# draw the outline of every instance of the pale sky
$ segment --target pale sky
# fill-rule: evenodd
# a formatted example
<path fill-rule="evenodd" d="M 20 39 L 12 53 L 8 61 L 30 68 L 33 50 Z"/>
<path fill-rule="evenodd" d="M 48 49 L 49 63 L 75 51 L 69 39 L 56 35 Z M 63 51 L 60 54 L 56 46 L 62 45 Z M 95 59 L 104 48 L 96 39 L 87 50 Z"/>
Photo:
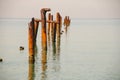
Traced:
<path fill-rule="evenodd" d="M 69 16 L 72 18 L 120 18 L 120 0 L 0 0 L 0 18 L 29 18 L 34 17 L 39 18 L 40 16 L 40 9 L 42 8 L 46 8 L 47 7 L 52 9 L 51 13 L 55 14 L 56 12 L 60 12 L 62 16 L 68 15 Z"/>

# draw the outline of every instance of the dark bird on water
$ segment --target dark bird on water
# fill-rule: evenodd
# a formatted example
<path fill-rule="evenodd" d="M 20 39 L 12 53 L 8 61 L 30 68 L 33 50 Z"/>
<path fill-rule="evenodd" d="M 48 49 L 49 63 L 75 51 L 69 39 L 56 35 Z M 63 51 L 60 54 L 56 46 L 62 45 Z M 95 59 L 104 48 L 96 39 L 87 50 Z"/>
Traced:
<path fill-rule="evenodd" d="M 0 62 L 4 61 L 2 60 L 4 59 L 0 58 Z"/>
<path fill-rule="evenodd" d="M 64 32 L 63 29 L 62 32 Z"/>
<path fill-rule="evenodd" d="M 24 50 L 24 47 L 22 46 L 21 45 L 19 49 L 21 50 Z"/>

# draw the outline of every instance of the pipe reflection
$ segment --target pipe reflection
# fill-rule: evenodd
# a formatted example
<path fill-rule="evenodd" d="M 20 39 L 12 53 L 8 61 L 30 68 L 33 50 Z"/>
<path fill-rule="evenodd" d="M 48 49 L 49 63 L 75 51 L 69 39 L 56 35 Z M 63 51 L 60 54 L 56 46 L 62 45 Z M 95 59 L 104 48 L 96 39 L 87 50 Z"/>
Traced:
<path fill-rule="evenodd" d="M 35 47 L 34 50 L 29 50 L 29 52 L 33 52 L 33 54 L 36 54 L 34 55 L 35 56 L 29 57 L 29 72 L 28 72 L 28 80 L 36 80 L 36 78 L 40 78 L 40 80 L 49 80 L 50 77 L 49 77 L 49 75 L 53 75 L 56 80 L 59 77 L 59 71 L 60 71 L 60 36 L 56 34 L 56 42 L 53 42 L 51 41 L 52 45 L 48 47 L 49 48 L 48 50 L 46 50 L 42 48 L 42 51 L 41 51 L 41 58 L 39 58 L 39 55 L 37 54 L 38 53 L 38 48 L 37 48 L 37 45 Z M 47 59 L 47 56 L 50 56 L 48 55 L 49 54 L 51 53 L 52 55 L 51 55 L 50 61 L 52 61 L 52 62 L 50 62 L 48 61 L 49 59 Z M 35 63 L 38 62 L 38 60 L 40 60 L 40 63 Z M 37 76 L 37 75 L 39 75 L 39 72 L 41 73 L 40 76 Z M 40 68 L 40 65 L 37 64 L 41 64 L 41 68 Z M 39 71 L 36 72 L 36 70 L 39 70 Z M 49 50 L 49 49 L 52 49 L 52 50 Z M 54 71 L 54 72 L 51 72 L 51 71 Z M 35 77 L 35 74 L 37 77 Z M 41 69 L 40 71 L 39 69 Z M 38 67 L 35 67 L 38 66 Z M 39 68 L 39 69 L 36 68 Z M 38 57 L 38 58 L 37 57 Z M 50 71 L 50 72 L 49 71 Z"/>
<path fill-rule="evenodd" d="M 53 75 L 56 80 L 59 76 L 60 66 L 60 37 L 57 37 L 57 34 L 56 36 L 56 42 L 52 42 L 52 45 L 50 46 L 52 50 L 53 51 L 49 50 L 51 51 L 43 49 L 42 48 L 41 54 L 41 58 L 37 57 L 40 56 L 36 53 L 38 53 L 37 44 L 36 46 L 33 51 L 34 51 L 34 53 L 35 55 L 31 57 L 29 57 L 29 69 L 28 76 L 28 80 L 36 80 L 36 78 L 40 78 L 40 80 L 48 80 L 50 78 L 49 75 Z M 52 54 L 50 60 L 51 61 L 53 62 L 49 62 L 48 60 L 50 59 L 47 59 L 48 54 L 52 53 L 50 54 Z M 35 63 L 38 62 L 39 59 L 40 61 L 40 63 Z M 37 75 L 39 75 L 39 72 L 41 73 L 40 76 L 38 76 Z M 41 64 L 41 67 L 41 68 L 40 67 L 40 65 L 37 64 Z M 37 71 L 36 73 L 36 70 L 38 70 L 39 70 L 40 71 Z M 36 75 L 38 77 L 35 77 L 35 75 Z M 55 71 L 53 72 L 50 71 Z M 31 49 L 30 51 L 32 51 Z M 37 67 L 35 66 L 39 66 Z M 38 68 L 40 68 L 38 69 L 37 68 Z M 42 69 L 40 70 L 39 69 Z"/>
<path fill-rule="evenodd" d="M 41 60 L 41 65 L 42 63 L 41 70 L 42 68 L 41 80 L 46 80 L 47 76 L 46 74 L 47 64 L 47 51 L 43 49 L 42 51 Z"/>
<path fill-rule="evenodd" d="M 55 42 L 52 42 L 52 44 L 53 54 L 52 58 L 53 56 L 53 60 L 57 59 L 55 58 L 56 56 L 56 46 Z"/>
<path fill-rule="evenodd" d="M 34 80 L 35 72 L 35 56 L 29 56 L 29 69 L 28 76 L 28 80 Z M 29 53 L 31 53 L 35 55 L 38 53 L 38 49 L 36 44 L 34 48 L 35 49 L 29 49 Z"/>
<path fill-rule="evenodd" d="M 44 49 L 44 45 L 41 45 L 42 49 L 41 54 L 41 80 L 46 80 L 47 77 L 46 73 L 47 65 L 47 50 L 49 49 Z M 44 44 L 42 42 L 41 40 L 41 44 Z M 43 37 L 42 38 L 44 41 Z M 48 45 L 48 47 L 49 47 L 49 46 Z"/>
<path fill-rule="evenodd" d="M 47 50 L 47 51 L 44 49 L 42 49 L 41 54 L 42 52 L 41 57 L 41 72 L 42 70 L 41 75 L 41 80 L 48 80 L 50 78 L 49 75 L 53 75 L 55 77 L 53 78 L 57 78 L 55 79 L 57 80 L 58 76 L 59 78 L 60 65 L 60 61 L 59 63 L 60 59 L 60 36 L 59 35 L 57 36 L 56 34 L 56 39 L 57 37 L 56 41 L 57 42 L 55 42 L 51 40 L 52 44 L 52 45 L 47 48 L 52 49 L 52 55 L 51 58 L 47 58 L 48 54 L 50 54 L 51 52 L 51 50 Z M 54 71 L 54 73 L 52 72 L 50 71 Z M 53 48 L 50 48 L 51 47 Z"/>
<path fill-rule="evenodd" d="M 52 55 L 53 59 L 53 68 L 55 72 L 59 72 L 60 70 L 60 62 L 59 64 L 60 56 L 60 37 L 57 36 L 57 41 L 52 43 L 53 53 L 53 57 Z"/>
<path fill-rule="evenodd" d="M 35 58 L 31 57 L 29 59 L 29 76 L 28 80 L 34 80 L 34 69 L 35 71 L 34 64 L 34 59 Z"/>

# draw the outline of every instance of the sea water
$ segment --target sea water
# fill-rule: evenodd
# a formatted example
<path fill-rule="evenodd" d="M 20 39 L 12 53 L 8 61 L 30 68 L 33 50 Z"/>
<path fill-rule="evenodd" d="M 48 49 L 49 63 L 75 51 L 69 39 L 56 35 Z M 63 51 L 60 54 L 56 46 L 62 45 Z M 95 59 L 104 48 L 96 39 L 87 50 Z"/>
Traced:
<path fill-rule="evenodd" d="M 42 56 L 41 47 L 41 24 L 39 24 L 39 26 L 37 38 L 37 52 L 35 56 L 35 63 L 33 64 L 29 64 L 28 53 L 29 55 L 28 46 L 28 24 L 30 21 L 30 19 L 0 19 L 0 56 L 3 60 L 3 62 L 0 62 L 0 80 L 120 80 L 120 62 L 119 64 L 120 58 L 120 19 L 71 19 L 71 24 L 68 28 L 66 33 L 66 31 L 64 26 L 62 26 L 62 30 L 65 32 L 61 35 L 60 47 L 58 55 L 54 53 L 52 48 L 49 48 L 47 52 L 47 60 L 46 67 L 43 71 L 43 66 L 41 62 L 41 54 Z M 20 46 L 24 46 L 25 49 L 22 51 L 18 50 Z"/>

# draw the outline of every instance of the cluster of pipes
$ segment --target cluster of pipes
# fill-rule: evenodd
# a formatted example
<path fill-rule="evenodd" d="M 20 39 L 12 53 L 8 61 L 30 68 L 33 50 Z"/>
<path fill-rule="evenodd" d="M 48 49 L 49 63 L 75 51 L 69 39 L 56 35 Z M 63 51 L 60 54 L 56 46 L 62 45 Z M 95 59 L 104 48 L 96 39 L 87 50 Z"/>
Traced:
<path fill-rule="evenodd" d="M 37 53 L 36 48 L 36 42 L 38 30 L 39 24 L 40 21 L 41 23 L 41 49 L 42 47 L 41 51 L 42 49 L 41 54 L 42 52 L 41 56 L 42 72 L 45 72 L 47 68 L 47 64 L 46 66 L 47 60 L 47 54 L 49 51 L 51 45 L 53 50 L 53 55 L 57 56 L 54 58 L 59 59 L 60 49 L 61 33 L 64 32 L 63 30 L 62 32 L 62 18 L 60 14 L 60 13 L 57 12 L 56 14 L 56 18 L 57 19 L 53 20 L 53 15 L 50 13 L 48 13 L 48 18 L 46 18 L 46 13 L 49 11 L 51 11 L 50 8 L 44 8 L 40 11 L 41 13 L 41 19 L 33 18 L 32 19 L 28 25 L 29 29 L 28 28 L 29 44 L 29 80 L 33 80 L 34 70 L 35 52 L 36 53 Z M 65 30 L 66 32 L 67 30 L 67 28 L 70 24 L 70 20 L 68 16 L 66 18 L 65 16 L 64 22 Z M 45 74 L 43 74 L 44 77 L 41 78 L 45 78 L 45 75 Z"/>
<path fill-rule="evenodd" d="M 44 8 L 40 10 L 41 14 L 41 21 L 40 19 L 32 18 L 31 22 L 27 25 L 29 25 L 29 32 L 28 30 L 29 34 L 28 32 L 29 36 L 29 60 L 30 62 L 34 62 L 34 57 L 36 42 L 37 34 L 38 30 L 39 22 L 41 22 L 41 36 L 42 52 L 42 56 L 43 54 L 42 59 L 42 63 L 46 63 L 47 59 L 47 55 L 46 57 L 48 46 L 50 41 L 50 39 L 52 43 L 58 46 L 60 46 L 61 31 L 62 25 L 62 18 L 60 14 L 58 13 L 56 13 L 56 20 L 53 20 L 53 14 L 52 16 L 50 12 L 48 15 L 48 17 L 46 20 L 46 13 L 49 11 L 51 11 L 50 8 Z M 67 27 L 69 22 L 70 25 L 70 21 L 69 17 L 66 17 L 64 20 L 64 25 L 65 23 Z M 59 48 L 58 49 L 59 51 Z"/>

